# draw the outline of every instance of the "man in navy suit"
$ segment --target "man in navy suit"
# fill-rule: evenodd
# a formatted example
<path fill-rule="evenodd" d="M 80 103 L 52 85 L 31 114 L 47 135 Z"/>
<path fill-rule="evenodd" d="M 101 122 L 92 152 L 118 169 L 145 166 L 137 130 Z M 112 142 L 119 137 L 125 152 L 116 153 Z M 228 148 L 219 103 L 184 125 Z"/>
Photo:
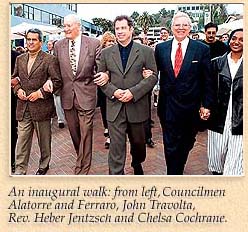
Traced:
<path fill-rule="evenodd" d="M 188 37 L 191 26 L 191 21 L 188 15 L 179 11 L 172 19 L 172 23 L 171 30 L 175 39 L 161 43 L 156 46 L 155 54 L 158 70 L 160 73 L 160 90 L 158 106 L 158 113 L 163 132 L 163 137 L 165 157 L 167 166 L 167 175 L 182 175 L 188 156 L 189 152 L 193 147 L 198 129 L 198 124 L 200 119 L 207 120 L 210 114 L 210 109 L 213 99 L 210 59 L 210 51 L 208 46 L 198 41 L 192 40 Z"/>

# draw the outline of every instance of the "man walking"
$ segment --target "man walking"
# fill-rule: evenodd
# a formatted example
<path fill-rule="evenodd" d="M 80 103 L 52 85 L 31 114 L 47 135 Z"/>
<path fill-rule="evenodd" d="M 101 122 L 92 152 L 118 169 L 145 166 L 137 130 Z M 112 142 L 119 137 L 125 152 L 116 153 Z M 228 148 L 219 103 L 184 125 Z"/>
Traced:
<path fill-rule="evenodd" d="M 163 133 L 164 150 L 165 154 L 168 175 L 182 175 L 184 170 L 188 155 L 194 144 L 198 128 L 198 123 L 200 118 L 199 113 L 201 107 L 202 119 L 207 119 L 210 114 L 210 109 L 212 102 L 213 89 L 212 86 L 211 73 L 210 52 L 208 47 L 202 43 L 188 38 L 191 26 L 191 21 L 188 15 L 179 11 L 173 18 L 171 28 L 174 39 L 157 45 L 155 51 L 155 56 L 160 77 L 160 89 L 158 107 L 158 113 Z"/>
<path fill-rule="evenodd" d="M 42 32 L 36 28 L 28 30 L 26 39 L 27 43 L 28 53 L 25 53 L 17 57 L 14 72 L 12 76 L 14 78 L 18 78 L 20 81 L 13 86 L 15 94 L 18 96 L 16 112 L 16 118 L 18 121 L 18 138 L 16 148 L 16 166 L 15 174 L 20 175 L 25 175 L 27 171 L 33 136 L 33 131 L 35 130 L 38 138 L 41 155 L 39 163 L 39 168 L 36 173 L 36 175 L 45 175 L 49 168 L 49 164 L 51 157 L 51 119 L 55 113 L 54 103 L 52 94 L 44 91 L 42 86 L 49 78 L 53 84 L 55 91 L 61 87 L 62 83 L 57 59 L 53 56 L 42 51 L 41 52 L 42 42 Z"/>
<path fill-rule="evenodd" d="M 133 21 L 127 16 L 123 15 L 117 16 L 114 22 L 115 33 L 118 44 L 112 46 L 103 50 L 99 67 L 99 71 L 104 72 L 108 71 L 110 79 L 108 83 L 102 87 L 103 92 L 107 95 L 107 118 L 109 129 L 110 140 L 111 140 L 108 160 L 109 164 L 109 173 L 113 175 L 120 175 L 124 174 L 124 169 L 126 157 L 126 134 L 128 134 L 131 148 L 132 162 L 131 164 L 134 169 L 134 174 L 141 175 L 143 174 L 142 162 L 146 159 L 145 133 L 144 126 L 145 121 L 149 119 L 149 107 L 148 94 L 154 86 L 157 80 L 157 71 L 153 49 L 137 43 L 132 42 L 133 26 Z M 146 78 L 141 75 L 144 68 L 152 70 L 153 74 Z M 98 85 L 98 80 L 95 81 Z"/>
<path fill-rule="evenodd" d="M 57 42 L 54 47 L 55 54 L 58 58 L 60 68 L 63 82 L 63 86 L 61 93 L 62 106 L 64 110 L 66 119 L 70 133 L 77 155 L 76 165 L 74 173 L 77 175 L 82 174 L 88 174 L 91 165 L 93 136 L 93 120 L 96 104 L 96 96 L 97 86 L 93 81 L 101 49 L 99 40 L 82 35 L 81 30 L 81 23 L 79 18 L 75 15 L 71 14 L 66 16 L 64 19 L 64 26 L 65 38 Z"/>

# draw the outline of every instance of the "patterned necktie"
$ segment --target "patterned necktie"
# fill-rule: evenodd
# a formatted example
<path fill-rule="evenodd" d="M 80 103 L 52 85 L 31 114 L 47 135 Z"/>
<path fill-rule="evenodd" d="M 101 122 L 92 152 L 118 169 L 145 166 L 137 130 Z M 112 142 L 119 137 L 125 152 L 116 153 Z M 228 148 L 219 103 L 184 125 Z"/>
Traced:
<path fill-rule="evenodd" d="M 181 43 L 178 43 L 178 47 L 176 51 L 175 59 L 174 70 L 175 76 L 176 78 L 180 70 L 182 63 L 183 60 L 182 53 Z"/>
<path fill-rule="evenodd" d="M 71 42 L 70 51 L 70 55 L 69 53 L 70 57 L 70 62 L 72 69 L 73 74 L 76 75 L 76 69 L 77 71 L 76 62 L 76 57 L 75 46 L 75 42 L 73 39 Z"/>

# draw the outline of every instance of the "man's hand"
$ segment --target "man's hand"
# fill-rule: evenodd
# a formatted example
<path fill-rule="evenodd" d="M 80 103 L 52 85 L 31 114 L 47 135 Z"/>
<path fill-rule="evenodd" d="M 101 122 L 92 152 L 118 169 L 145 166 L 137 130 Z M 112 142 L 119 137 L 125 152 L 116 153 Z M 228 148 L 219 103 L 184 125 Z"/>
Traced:
<path fill-rule="evenodd" d="M 27 99 L 32 102 L 36 101 L 37 99 L 42 98 L 42 94 L 40 90 L 38 90 L 34 92 L 27 96 Z"/>
<path fill-rule="evenodd" d="M 153 73 L 153 71 L 148 69 L 143 68 L 143 70 L 142 75 L 144 79 L 145 79 L 152 75 Z"/>
<path fill-rule="evenodd" d="M 201 107 L 199 111 L 200 117 L 202 120 L 208 120 L 208 119 L 210 115 L 210 110 L 206 108 L 202 107 Z"/>
<path fill-rule="evenodd" d="M 21 89 L 18 89 L 17 94 L 18 98 L 22 100 L 27 100 L 26 93 L 23 89 L 19 88 Z"/>
<path fill-rule="evenodd" d="M 118 99 L 119 99 L 124 95 L 125 91 L 121 89 L 117 89 L 114 93 L 114 97 Z"/>
<path fill-rule="evenodd" d="M 51 80 L 47 80 L 43 86 L 44 91 L 52 93 L 53 91 L 53 84 Z"/>
<path fill-rule="evenodd" d="M 107 73 L 101 72 L 98 73 L 94 76 L 95 80 L 94 78 L 94 83 L 98 85 L 99 86 L 103 86 L 109 81 L 109 77 Z"/>
<path fill-rule="evenodd" d="M 130 91 L 129 89 L 125 90 L 124 89 L 124 93 L 120 99 L 119 97 L 119 101 L 124 102 L 128 102 L 133 99 L 133 95 Z"/>
<path fill-rule="evenodd" d="M 12 78 L 11 81 L 11 88 L 15 88 L 16 85 L 19 84 L 19 80 L 16 76 L 15 78 Z"/>

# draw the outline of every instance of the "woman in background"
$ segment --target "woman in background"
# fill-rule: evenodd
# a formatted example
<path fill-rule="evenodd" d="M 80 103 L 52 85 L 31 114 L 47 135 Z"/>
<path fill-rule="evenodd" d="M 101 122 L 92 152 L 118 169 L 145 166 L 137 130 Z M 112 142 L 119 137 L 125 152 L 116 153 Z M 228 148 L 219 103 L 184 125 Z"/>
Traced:
<path fill-rule="evenodd" d="M 106 117 L 106 96 L 101 90 L 99 86 L 98 88 L 98 94 L 97 92 L 98 99 L 97 104 L 100 108 L 102 119 L 103 124 L 104 128 L 104 136 L 106 137 L 105 146 L 106 149 L 109 149 L 110 143 L 110 139 L 108 131 L 108 127 Z M 103 35 L 101 39 L 101 43 L 102 49 L 111 46 L 116 43 L 116 40 L 115 35 L 108 31 L 106 31 Z"/>

